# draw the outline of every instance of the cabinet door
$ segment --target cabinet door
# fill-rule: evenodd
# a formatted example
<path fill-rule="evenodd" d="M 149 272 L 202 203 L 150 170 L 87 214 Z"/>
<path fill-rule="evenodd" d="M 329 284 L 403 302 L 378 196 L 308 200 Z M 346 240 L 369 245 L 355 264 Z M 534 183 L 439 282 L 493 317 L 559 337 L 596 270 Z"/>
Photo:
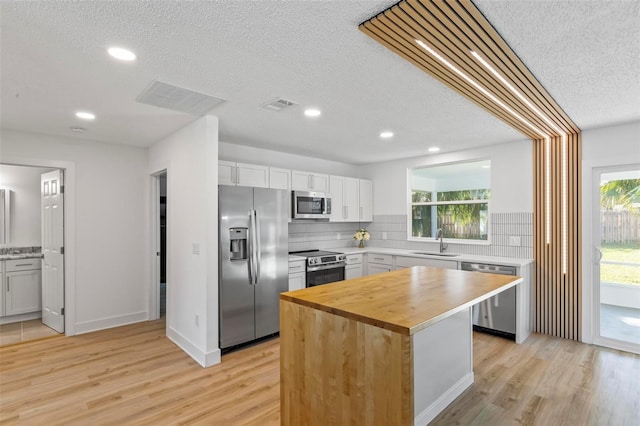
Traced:
<path fill-rule="evenodd" d="M 219 160 L 218 163 L 218 185 L 235 185 L 236 181 L 236 163 L 232 162 Z"/>
<path fill-rule="evenodd" d="M 237 185 L 241 186 L 245 186 L 267 188 L 269 187 L 269 168 L 265 166 L 253 165 L 254 164 L 237 163 Z"/>
<path fill-rule="evenodd" d="M 33 270 L 31 271 L 12 272 L 6 274 L 5 309 L 5 315 L 14 315 L 39 311 L 41 310 L 41 270 Z"/>
<path fill-rule="evenodd" d="M 368 263 L 368 269 L 367 274 L 370 275 L 387 272 L 390 272 L 392 269 L 392 267 L 388 265 L 372 263 Z"/>
<path fill-rule="evenodd" d="M 275 168 L 271 167 L 269 170 L 269 187 L 273 189 L 291 190 L 291 170 L 285 169 Z"/>
<path fill-rule="evenodd" d="M 373 220 L 372 187 L 372 181 L 368 180 L 364 180 L 360 179 L 359 182 L 359 210 L 360 208 L 359 217 L 359 221 L 370 222 Z"/>
<path fill-rule="evenodd" d="M 311 180 L 312 186 L 312 190 L 316 192 L 329 192 L 330 183 L 328 175 L 320 174 L 312 174 L 312 178 Z"/>
<path fill-rule="evenodd" d="M 330 176 L 330 186 L 329 188 L 331 196 L 331 203 L 332 211 L 330 221 L 333 222 L 344 222 L 346 218 L 346 207 L 344 203 L 344 190 L 345 178 L 340 176 Z"/>
<path fill-rule="evenodd" d="M 305 274 L 303 273 L 296 273 L 294 274 L 289 274 L 289 281 L 288 290 L 291 291 L 302 289 L 304 289 L 306 284 L 305 283 Z"/>
<path fill-rule="evenodd" d="M 292 175 L 291 180 L 292 190 L 305 191 L 312 191 L 311 182 L 311 176 L 308 172 L 292 170 Z"/>
<path fill-rule="evenodd" d="M 4 295 L 6 292 L 5 286 L 4 273 L 0 271 L 0 317 L 6 316 L 5 315 L 5 310 Z M 0 263 L 4 263 L 1 260 Z"/>
<path fill-rule="evenodd" d="M 362 264 L 353 264 L 351 265 L 347 265 L 345 268 L 345 279 L 350 279 L 362 277 L 363 273 L 362 272 Z"/>
<path fill-rule="evenodd" d="M 345 221 L 350 222 L 357 222 L 360 220 L 359 205 L 359 179 L 351 178 L 346 178 L 344 188 L 344 202 L 346 214 Z"/>

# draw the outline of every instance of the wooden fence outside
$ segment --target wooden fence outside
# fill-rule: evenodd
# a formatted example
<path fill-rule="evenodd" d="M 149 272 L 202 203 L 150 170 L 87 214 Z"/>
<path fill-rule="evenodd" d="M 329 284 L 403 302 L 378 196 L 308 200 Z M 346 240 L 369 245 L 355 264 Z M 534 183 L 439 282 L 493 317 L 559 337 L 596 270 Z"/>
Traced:
<path fill-rule="evenodd" d="M 627 210 L 601 210 L 601 241 L 605 243 L 624 243 L 640 241 L 640 214 L 635 212 L 631 212 Z"/>

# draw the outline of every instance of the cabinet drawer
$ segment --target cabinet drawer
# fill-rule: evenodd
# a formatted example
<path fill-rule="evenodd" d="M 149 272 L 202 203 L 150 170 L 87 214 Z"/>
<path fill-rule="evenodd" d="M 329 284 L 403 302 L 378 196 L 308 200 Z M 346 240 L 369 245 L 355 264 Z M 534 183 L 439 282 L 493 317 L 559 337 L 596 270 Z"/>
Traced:
<path fill-rule="evenodd" d="M 376 263 L 388 265 L 392 265 L 393 261 L 392 259 L 392 255 L 376 254 L 368 254 L 368 262 L 371 263 Z"/>
<path fill-rule="evenodd" d="M 26 259 L 18 259 L 6 260 L 5 263 L 6 272 L 22 271 L 29 270 L 37 270 L 41 269 L 41 258 L 28 258 Z"/>
<path fill-rule="evenodd" d="M 362 262 L 362 254 L 358 254 L 354 255 L 347 255 L 346 260 L 347 265 L 357 264 L 361 264 Z"/>
<path fill-rule="evenodd" d="M 289 274 L 299 273 L 301 272 L 305 272 L 305 261 L 297 261 L 295 262 L 289 262 Z"/>
<path fill-rule="evenodd" d="M 449 269 L 457 269 L 457 261 L 438 259 L 406 257 L 397 256 L 396 259 L 396 266 L 399 267 L 425 266 L 429 266 L 442 268 Z"/>

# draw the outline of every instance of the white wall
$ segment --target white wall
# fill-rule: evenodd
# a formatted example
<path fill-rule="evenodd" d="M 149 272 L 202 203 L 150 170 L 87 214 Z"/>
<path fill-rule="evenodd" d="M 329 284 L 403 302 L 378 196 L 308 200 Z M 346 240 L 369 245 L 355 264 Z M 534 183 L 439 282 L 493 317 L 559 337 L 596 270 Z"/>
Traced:
<path fill-rule="evenodd" d="M 583 288 L 582 297 L 582 341 L 589 343 L 593 343 L 593 280 L 594 244 L 593 233 L 594 221 L 600 220 L 593 215 L 593 203 L 599 201 L 594 199 L 594 168 L 635 164 L 640 164 L 640 121 L 621 125 L 606 127 L 583 131 L 582 136 L 582 212 L 583 216 L 582 235 L 582 250 L 583 254 L 582 265 L 583 278 L 582 283 Z"/>
<path fill-rule="evenodd" d="M 361 177 L 373 180 L 374 215 L 406 214 L 407 206 L 407 169 L 428 165 L 482 159 L 491 159 L 491 213 L 521 212 L 533 212 L 533 161 L 532 140 L 522 140 L 494 146 L 437 155 L 433 155 L 373 164 L 361 167 Z"/>
<path fill-rule="evenodd" d="M 50 168 L 46 168 L 4 165 L 0 165 L 0 188 L 12 190 L 10 229 L 10 242 L 1 246 L 10 247 L 18 247 L 41 246 L 41 213 L 40 180 L 41 174 L 51 170 Z"/>
<path fill-rule="evenodd" d="M 218 124 L 217 117 L 205 116 L 150 147 L 148 175 L 167 169 L 167 336 L 171 339 L 203 366 L 207 366 L 220 362 L 220 352 L 218 346 L 218 289 L 217 192 Z M 199 246 L 199 251 L 194 246 Z"/>
<path fill-rule="evenodd" d="M 223 142 L 219 142 L 219 160 L 234 161 L 267 166 L 298 170 L 342 176 L 355 177 L 359 177 L 359 167 L 355 165 L 310 157 L 244 146 Z"/>
<path fill-rule="evenodd" d="M 147 150 L 138 148 L 83 140 L 4 130 L 1 134 L 2 146 L 1 162 L 65 168 L 65 249 L 65 287 L 66 333 L 70 334 L 91 331 L 148 319 L 149 254 L 148 249 L 148 209 Z"/>

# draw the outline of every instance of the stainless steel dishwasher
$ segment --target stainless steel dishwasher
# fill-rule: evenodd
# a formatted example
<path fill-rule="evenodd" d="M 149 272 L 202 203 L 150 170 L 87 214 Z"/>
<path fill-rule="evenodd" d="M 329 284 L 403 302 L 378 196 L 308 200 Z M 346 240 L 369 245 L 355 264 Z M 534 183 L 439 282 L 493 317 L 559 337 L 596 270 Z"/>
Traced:
<path fill-rule="evenodd" d="M 508 338 L 515 341 L 516 323 L 516 287 L 512 287 L 492 297 L 473 306 L 473 326 L 474 330 L 488 333 Z M 468 262 L 461 262 L 461 270 L 515 276 L 517 271 L 517 267 L 511 266 L 497 265 Z"/>

